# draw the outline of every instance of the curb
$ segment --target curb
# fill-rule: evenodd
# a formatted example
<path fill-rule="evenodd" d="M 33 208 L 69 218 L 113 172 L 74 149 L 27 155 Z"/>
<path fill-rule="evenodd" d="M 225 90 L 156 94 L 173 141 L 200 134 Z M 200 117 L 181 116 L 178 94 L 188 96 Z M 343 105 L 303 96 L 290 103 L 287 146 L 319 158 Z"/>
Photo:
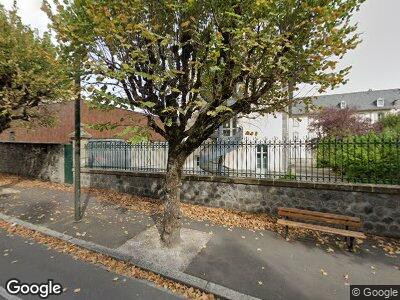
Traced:
<path fill-rule="evenodd" d="M 185 273 L 180 271 L 172 270 L 167 269 L 148 261 L 134 258 L 115 249 L 108 248 L 94 243 L 73 237 L 50 229 L 46 227 L 26 222 L 17 218 L 0 213 L 0 219 L 10 223 L 14 223 L 18 225 L 64 241 L 98 253 L 106 255 L 131 264 L 137 267 L 160 275 L 168 279 L 190 286 L 197 288 L 205 292 L 214 294 L 216 297 L 224 299 L 241 300 L 255 300 L 259 299 L 236 291 L 226 287 L 217 284 Z"/>

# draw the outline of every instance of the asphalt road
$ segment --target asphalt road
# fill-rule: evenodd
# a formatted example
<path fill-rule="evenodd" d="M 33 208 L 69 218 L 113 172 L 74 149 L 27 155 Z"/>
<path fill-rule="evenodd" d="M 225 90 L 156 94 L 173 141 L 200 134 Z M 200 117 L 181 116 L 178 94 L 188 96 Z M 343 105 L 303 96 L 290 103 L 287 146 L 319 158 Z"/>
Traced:
<path fill-rule="evenodd" d="M 135 279 L 125 277 L 109 272 L 101 267 L 76 260 L 71 256 L 47 249 L 47 247 L 22 238 L 17 236 L 7 236 L 5 232 L 0 229 L 0 299 L 14 300 L 21 299 L 40 299 L 39 296 L 26 296 L 20 295 L 12 296 L 7 293 L 5 289 L 6 283 L 9 279 L 14 278 L 26 283 L 39 283 L 46 282 L 50 279 L 66 288 L 65 292 L 57 296 L 53 295 L 46 299 L 144 299 L 181 299 L 166 290 L 157 287 L 147 282 Z M 80 288 L 79 292 L 73 291 Z M 119 280 L 114 280 L 117 276 Z"/>

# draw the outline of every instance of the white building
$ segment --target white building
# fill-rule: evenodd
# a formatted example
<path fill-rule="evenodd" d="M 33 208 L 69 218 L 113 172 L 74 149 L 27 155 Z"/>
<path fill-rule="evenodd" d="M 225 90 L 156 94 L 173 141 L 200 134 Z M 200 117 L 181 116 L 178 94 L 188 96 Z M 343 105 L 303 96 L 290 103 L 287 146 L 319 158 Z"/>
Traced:
<path fill-rule="evenodd" d="M 358 114 L 374 123 L 384 116 L 386 114 L 400 112 L 400 89 L 392 89 L 388 90 L 381 90 L 349 93 L 314 97 L 312 103 L 317 108 L 335 107 L 339 109 L 350 108 L 354 108 Z M 309 110 L 302 104 L 294 106 L 291 110 L 291 112 L 288 125 L 290 138 L 304 139 L 314 136 L 308 129 L 310 121 L 309 114 Z"/>

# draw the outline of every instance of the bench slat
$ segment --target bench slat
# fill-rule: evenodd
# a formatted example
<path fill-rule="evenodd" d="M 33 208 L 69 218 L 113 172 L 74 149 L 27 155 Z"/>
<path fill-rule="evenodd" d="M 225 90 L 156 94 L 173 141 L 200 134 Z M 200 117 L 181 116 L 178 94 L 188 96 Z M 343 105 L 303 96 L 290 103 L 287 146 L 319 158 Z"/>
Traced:
<path fill-rule="evenodd" d="M 287 217 L 295 219 L 307 220 L 314 221 L 322 222 L 330 224 L 341 225 L 347 226 L 351 227 L 355 229 L 357 228 L 361 228 L 362 226 L 361 222 L 357 222 L 344 220 L 332 219 L 324 217 L 317 216 L 304 214 L 301 214 L 289 212 L 284 211 L 279 214 L 280 216 Z"/>
<path fill-rule="evenodd" d="M 323 232 L 335 234 L 347 237 L 352 237 L 362 239 L 366 239 L 366 236 L 362 232 L 340 229 L 329 227 L 323 226 L 304 223 L 291 221 L 287 220 L 279 219 L 277 222 L 277 224 L 285 226 L 293 227 L 297 227 L 306 229 L 322 231 Z"/>
<path fill-rule="evenodd" d="M 306 215 L 313 216 L 335 220 L 342 220 L 357 223 L 361 223 L 361 219 L 357 217 L 353 217 L 349 216 L 334 214 L 330 213 L 326 213 L 314 211 L 304 210 L 295 208 L 291 208 L 279 207 L 278 210 L 278 214 L 281 215 L 288 212 L 295 214 Z"/>

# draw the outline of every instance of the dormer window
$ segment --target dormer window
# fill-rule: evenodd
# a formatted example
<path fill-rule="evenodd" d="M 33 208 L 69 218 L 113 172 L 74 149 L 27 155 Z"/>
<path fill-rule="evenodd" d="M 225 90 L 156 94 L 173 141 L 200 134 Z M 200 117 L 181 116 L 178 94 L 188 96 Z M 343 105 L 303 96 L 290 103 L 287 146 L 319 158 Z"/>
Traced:
<path fill-rule="evenodd" d="M 377 98 L 376 105 L 378 107 L 384 107 L 384 99 L 380 98 L 378 100 Z"/>
<path fill-rule="evenodd" d="M 340 103 L 340 107 L 341 109 L 345 109 L 347 106 L 346 101 L 341 101 Z"/>

